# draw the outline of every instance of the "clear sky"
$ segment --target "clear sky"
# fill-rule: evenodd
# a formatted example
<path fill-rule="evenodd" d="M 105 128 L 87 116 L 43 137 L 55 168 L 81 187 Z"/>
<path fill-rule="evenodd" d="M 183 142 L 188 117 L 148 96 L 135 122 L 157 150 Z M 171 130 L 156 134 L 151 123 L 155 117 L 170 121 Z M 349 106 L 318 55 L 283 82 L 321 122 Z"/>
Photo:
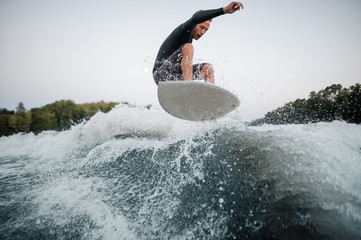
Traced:
<path fill-rule="evenodd" d="M 40 0 L 0 0 L 0 108 L 15 109 L 19 101 L 23 101 L 27 109 L 38 107 L 63 99 L 70 99 L 78 103 L 97 101 L 126 101 L 140 106 L 150 104 L 160 107 L 156 96 L 157 89 L 151 74 L 154 60 L 160 45 L 173 29 L 188 19 L 198 9 L 212 9 L 226 6 L 231 1 L 217 0 L 150 1 L 146 0 L 64 0 L 60 1 Z M 194 41 L 196 62 L 205 61 L 213 64 L 216 72 L 216 83 L 238 95 L 242 102 L 239 110 L 247 121 L 262 116 L 267 112 L 299 98 L 307 98 L 310 91 L 318 91 L 336 82 L 346 87 L 361 81 L 361 0 L 337 0 L 248 0 L 243 2 L 245 9 L 234 14 L 220 16 L 212 21 L 209 31 L 200 40 Z"/>

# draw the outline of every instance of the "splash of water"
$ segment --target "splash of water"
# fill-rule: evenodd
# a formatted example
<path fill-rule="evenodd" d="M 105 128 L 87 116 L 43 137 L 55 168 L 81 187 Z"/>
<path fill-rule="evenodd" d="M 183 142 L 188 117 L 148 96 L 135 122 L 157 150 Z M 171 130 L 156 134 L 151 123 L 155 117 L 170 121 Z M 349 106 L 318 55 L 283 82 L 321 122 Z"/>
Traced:
<path fill-rule="evenodd" d="M 27 134 L 0 138 L 0 216 L 0 236 L 4 239 L 35 238 L 96 239 L 268 239 L 321 239 L 354 239 L 361 238 L 359 227 L 361 222 L 361 130 L 360 126 L 339 122 L 302 125 L 247 127 L 241 123 L 237 111 L 215 122 L 196 123 L 175 119 L 160 110 L 119 106 L 107 114 L 98 113 L 90 121 L 63 132 L 45 132 L 39 135 Z"/>

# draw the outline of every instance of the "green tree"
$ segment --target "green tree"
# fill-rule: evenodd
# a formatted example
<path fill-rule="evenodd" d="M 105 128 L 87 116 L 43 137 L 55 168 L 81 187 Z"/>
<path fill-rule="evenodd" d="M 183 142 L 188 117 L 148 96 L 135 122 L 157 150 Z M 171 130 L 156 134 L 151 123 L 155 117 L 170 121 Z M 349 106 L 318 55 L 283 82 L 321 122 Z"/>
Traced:
<path fill-rule="evenodd" d="M 26 112 L 26 108 L 24 106 L 23 102 L 19 102 L 17 107 L 16 108 L 16 114 L 24 114 Z"/>
<path fill-rule="evenodd" d="M 11 124 L 15 123 L 15 125 L 12 125 L 12 127 L 16 133 L 19 132 L 28 132 L 30 131 L 31 119 L 31 112 L 27 112 L 22 102 L 19 102 L 19 103 L 16 109 L 16 116 L 15 114 L 16 119 L 11 119 L 9 120 L 13 123 Z"/>
<path fill-rule="evenodd" d="M 352 123 L 357 123 L 357 124 L 361 123 L 361 84 L 356 83 L 355 86 L 351 86 L 349 90 L 346 92 L 342 92 L 338 98 L 338 103 L 339 101 L 341 107 L 339 110 L 339 115 L 346 121 Z"/>
<path fill-rule="evenodd" d="M 56 130 L 57 128 L 57 119 L 55 113 L 49 111 L 49 110 L 42 108 L 35 108 L 31 109 L 31 116 L 32 122 L 30 128 L 31 132 L 38 133 L 45 130 Z"/>
<path fill-rule="evenodd" d="M 288 103 L 286 105 L 266 114 L 264 118 L 255 121 L 251 124 L 260 124 L 264 123 L 273 124 L 306 123 L 313 123 L 321 121 L 332 121 L 338 119 L 342 119 L 348 122 L 355 123 L 361 123 L 361 85 L 358 83 L 348 89 L 344 88 L 339 84 L 335 84 L 325 88 L 317 93 L 313 91 L 310 94 L 308 99 L 297 99 L 296 101 Z"/>
<path fill-rule="evenodd" d="M 55 114 L 57 121 L 57 126 L 55 130 L 63 130 L 68 129 L 72 126 L 70 125 L 76 124 L 82 121 L 86 116 L 85 112 L 84 111 L 81 107 L 70 100 L 63 100 L 59 101 L 56 101 L 55 103 L 47 105 L 44 108 L 48 110 L 50 112 L 55 113 Z"/>
<path fill-rule="evenodd" d="M 4 109 L 0 109 L 0 136 L 21 132 L 27 132 L 31 131 L 35 133 L 38 133 L 45 130 L 56 130 L 58 131 L 68 129 L 73 125 L 88 119 L 98 111 L 109 112 L 114 106 L 119 104 L 114 102 L 106 103 L 103 101 L 97 103 L 77 104 L 70 100 L 61 100 L 44 106 L 40 108 L 34 108 L 29 111 L 27 111 L 23 103 L 21 101 L 16 108 L 16 112 Z"/>
<path fill-rule="evenodd" d="M 99 111 L 106 113 L 108 112 L 118 104 L 119 103 L 113 102 L 106 103 L 103 101 L 99 101 L 101 102 L 93 103 L 89 103 L 81 104 L 80 106 L 84 111 L 86 115 L 87 120 L 88 119 Z"/>
<path fill-rule="evenodd" d="M 9 126 L 9 120 L 10 116 L 14 115 L 15 114 L 14 111 L 10 111 L 6 109 L 0 109 L 0 136 L 7 136 L 13 133 L 13 132 Z"/>

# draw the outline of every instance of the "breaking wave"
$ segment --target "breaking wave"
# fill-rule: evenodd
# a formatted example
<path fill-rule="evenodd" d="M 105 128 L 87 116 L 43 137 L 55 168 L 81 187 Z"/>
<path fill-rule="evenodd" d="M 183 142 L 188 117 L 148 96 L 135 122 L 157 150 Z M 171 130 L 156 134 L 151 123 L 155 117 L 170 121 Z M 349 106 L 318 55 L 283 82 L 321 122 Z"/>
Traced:
<path fill-rule="evenodd" d="M 120 105 L 107 114 L 98 113 L 89 121 L 62 132 L 47 131 L 40 134 L 21 134 L 0 138 L 0 239 L 261 239 L 361 239 L 361 126 L 342 122 L 323 123 L 304 125 L 267 125 L 256 127 L 244 126 L 237 111 L 217 121 L 200 123 L 178 120 L 157 109 L 146 109 Z"/>

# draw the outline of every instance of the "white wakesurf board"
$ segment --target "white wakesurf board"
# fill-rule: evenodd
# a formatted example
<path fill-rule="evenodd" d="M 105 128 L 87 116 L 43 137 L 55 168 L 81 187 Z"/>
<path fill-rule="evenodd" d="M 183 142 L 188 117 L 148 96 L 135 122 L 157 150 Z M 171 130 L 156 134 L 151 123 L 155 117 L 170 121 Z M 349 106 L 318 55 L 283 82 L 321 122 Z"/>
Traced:
<path fill-rule="evenodd" d="M 167 82 L 159 82 L 158 87 L 158 99 L 163 109 L 171 115 L 181 119 L 193 121 L 202 121 L 216 119 L 223 116 L 236 109 L 241 104 L 237 96 L 227 90 L 215 85 L 209 83 L 197 81 L 169 81 Z"/>

